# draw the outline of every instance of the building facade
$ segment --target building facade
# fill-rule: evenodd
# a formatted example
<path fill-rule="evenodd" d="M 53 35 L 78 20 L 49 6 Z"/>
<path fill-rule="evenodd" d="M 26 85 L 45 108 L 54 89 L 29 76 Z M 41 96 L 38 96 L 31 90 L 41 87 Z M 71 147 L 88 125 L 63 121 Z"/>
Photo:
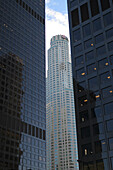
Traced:
<path fill-rule="evenodd" d="M 113 0 L 68 0 L 68 6 L 69 22 L 71 42 L 72 61 L 72 65 L 74 86 L 75 106 L 76 112 L 77 128 L 78 150 L 78 159 L 80 170 L 84 170 L 88 169 L 95 170 L 113 170 Z"/>
<path fill-rule="evenodd" d="M 68 38 L 63 35 L 56 35 L 51 38 L 51 41 L 50 48 L 48 51 L 48 64 L 47 85 L 47 104 L 46 108 L 47 116 L 46 122 L 47 120 L 47 170 L 70 170 L 72 169 L 77 170 L 78 168 L 77 162 L 78 156 L 77 148 L 76 131 L 75 119 L 74 100 L 73 92 L 72 79 L 71 63 L 69 61 L 68 39 Z"/>
<path fill-rule="evenodd" d="M 46 91 L 45 82 L 45 1 L 35 0 L 1 0 L 0 3 L 0 69 L 0 170 L 39 170 L 46 169 L 46 98 L 45 89 Z"/>

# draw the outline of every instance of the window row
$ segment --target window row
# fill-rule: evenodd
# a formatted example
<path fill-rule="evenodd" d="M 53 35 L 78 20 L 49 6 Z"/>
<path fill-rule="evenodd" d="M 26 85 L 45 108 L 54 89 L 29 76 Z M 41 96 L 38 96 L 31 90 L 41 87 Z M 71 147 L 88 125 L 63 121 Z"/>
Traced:
<path fill-rule="evenodd" d="M 45 20 L 38 14 L 30 7 L 23 1 L 21 0 L 16 0 L 17 3 L 21 6 L 27 11 L 34 17 L 39 20 L 42 24 L 45 24 Z"/>
<path fill-rule="evenodd" d="M 81 21 L 83 22 L 89 19 L 89 16 L 88 3 L 86 3 L 80 6 Z M 71 13 L 72 27 L 74 27 L 78 25 L 79 25 L 80 22 L 79 17 L 80 19 L 79 15 L 79 11 L 77 7 L 76 9 L 74 9 Z M 90 6 L 92 17 L 100 13 L 99 12 L 98 0 L 90 0 Z M 110 6 L 109 0 L 100 0 L 101 2 L 101 8 L 103 12 L 105 10 L 111 7 Z"/>
<path fill-rule="evenodd" d="M 103 107 L 99 106 L 97 107 L 91 108 L 91 117 L 92 119 L 95 118 L 98 120 L 98 119 L 102 118 L 103 113 L 102 108 Z M 88 110 L 85 110 L 79 113 L 79 119 L 81 123 L 83 123 L 89 120 L 89 115 Z M 113 109 L 112 111 L 113 107 L 113 102 L 108 103 L 104 104 L 104 111 L 105 115 L 113 114 Z M 87 99 L 85 97 L 84 103 Z"/>
<path fill-rule="evenodd" d="M 17 132 L 26 133 L 30 135 L 34 136 L 43 140 L 47 139 L 46 138 L 46 131 L 37 127 L 34 126 L 21 121 L 18 119 L 8 116 L 7 117 L 4 113 L 3 115 L 2 113 L 0 123 L 2 126 L 2 127 L 13 130 Z"/>

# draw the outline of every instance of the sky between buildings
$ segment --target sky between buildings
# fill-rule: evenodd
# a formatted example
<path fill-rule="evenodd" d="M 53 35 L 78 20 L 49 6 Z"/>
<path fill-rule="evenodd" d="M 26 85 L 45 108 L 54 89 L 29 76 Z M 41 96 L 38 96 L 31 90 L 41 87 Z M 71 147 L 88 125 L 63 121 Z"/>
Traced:
<path fill-rule="evenodd" d="M 46 4 L 46 63 L 47 63 L 47 51 L 50 47 L 50 40 L 52 37 L 53 36 L 58 35 L 56 34 L 61 34 L 67 36 L 69 39 L 69 34 L 68 19 L 67 4 L 67 0 L 45 0 Z M 46 70 L 48 66 L 47 64 L 46 64 Z"/>

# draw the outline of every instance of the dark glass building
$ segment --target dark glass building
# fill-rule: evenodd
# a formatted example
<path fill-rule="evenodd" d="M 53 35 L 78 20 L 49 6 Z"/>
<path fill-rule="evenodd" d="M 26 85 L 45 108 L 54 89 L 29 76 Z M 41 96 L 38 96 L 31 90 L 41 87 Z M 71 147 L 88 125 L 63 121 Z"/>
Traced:
<path fill-rule="evenodd" d="M 113 170 L 113 0 L 68 0 L 68 6 L 69 20 L 70 30 L 71 46 L 72 58 L 73 80 L 74 84 L 75 106 L 76 111 L 78 146 L 78 151 L 79 159 L 78 159 L 80 170 Z"/>
<path fill-rule="evenodd" d="M 0 170 L 46 170 L 46 116 L 46 109 L 45 78 L 45 0 L 0 0 Z"/>

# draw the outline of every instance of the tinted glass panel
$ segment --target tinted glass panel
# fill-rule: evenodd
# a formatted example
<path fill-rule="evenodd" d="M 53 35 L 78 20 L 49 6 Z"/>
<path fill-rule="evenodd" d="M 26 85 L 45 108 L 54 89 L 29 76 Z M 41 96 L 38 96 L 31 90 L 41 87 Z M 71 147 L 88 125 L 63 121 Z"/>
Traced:
<path fill-rule="evenodd" d="M 113 23 L 113 19 L 111 11 L 110 13 L 109 13 L 105 15 L 104 16 L 104 25 L 107 26 Z"/>
<path fill-rule="evenodd" d="M 81 14 L 82 22 L 87 21 L 85 20 L 89 19 L 89 15 L 87 3 L 83 4 L 80 8 L 81 10 Z"/>
<path fill-rule="evenodd" d="M 109 8 L 110 6 L 109 0 L 101 0 L 101 4 L 102 10 L 103 11 Z"/>
<path fill-rule="evenodd" d="M 77 31 L 76 29 L 73 33 L 74 41 L 76 42 L 80 40 L 81 38 L 81 33 L 79 28 Z"/>
<path fill-rule="evenodd" d="M 98 1 L 96 0 L 90 0 L 91 13 L 93 17 L 94 16 L 97 15 L 99 12 Z"/>
<path fill-rule="evenodd" d="M 89 48 L 94 46 L 92 39 L 90 39 L 86 41 L 85 40 L 84 45 L 85 49 Z"/>
<path fill-rule="evenodd" d="M 76 86 L 78 87 L 78 92 L 80 93 L 86 89 L 86 85 L 85 81 L 80 83 Z"/>
<path fill-rule="evenodd" d="M 100 118 L 102 115 L 102 108 L 100 107 L 95 107 L 97 108 L 93 108 L 91 109 L 92 117 L 93 117 L 97 118 L 97 121 L 99 117 Z"/>
<path fill-rule="evenodd" d="M 113 56 L 110 56 L 110 64 L 113 65 Z"/>
<path fill-rule="evenodd" d="M 80 45 L 75 46 L 75 54 L 77 54 L 81 52 L 82 50 L 82 44 L 78 44 Z"/>
<path fill-rule="evenodd" d="M 109 73 L 110 72 L 107 72 L 101 75 L 100 76 L 101 84 L 103 84 L 107 82 L 110 82 L 111 81 L 111 77 Z"/>
<path fill-rule="evenodd" d="M 88 25 L 83 26 L 83 36 L 85 37 L 91 34 L 91 31 L 90 24 L 86 24 Z"/>
<path fill-rule="evenodd" d="M 82 146 L 82 155 L 84 156 L 92 154 L 92 148 L 91 144 L 86 144 Z"/>
<path fill-rule="evenodd" d="M 86 61 L 88 61 L 94 58 L 94 51 L 89 51 L 91 52 L 86 53 L 85 57 L 86 59 Z"/>
<path fill-rule="evenodd" d="M 107 31 L 106 32 L 106 36 L 107 38 L 111 38 L 113 35 L 113 28 Z"/>
<path fill-rule="evenodd" d="M 107 122 L 107 130 L 109 131 L 113 131 L 113 119 L 108 121 Z"/>
<path fill-rule="evenodd" d="M 100 56 L 106 53 L 106 49 L 105 46 L 105 45 L 98 48 L 97 49 L 97 56 Z"/>
<path fill-rule="evenodd" d="M 89 120 L 88 111 L 87 110 L 79 113 L 80 117 L 80 122 L 87 122 L 85 121 Z"/>
<path fill-rule="evenodd" d="M 100 123 L 93 126 L 93 131 L 95 135 L 104 133 L 104 130 L 103 123 Z"/>
<path fill-rule="evenodd" d="M 88 74 L 92 74 L 92 73 L 96 72 L 97 68 L 96 69 L 96 64 L 95 63 L 88 66 L 87 67 L 87 72 Z"/>
<path fill-rule="evenodd" d="M 105 68 L 109 66 L 108 61 L 107 57 L 106 59 L 105 57 L 104 59 L 99 61 L 98 63 L 99 67 L 99 69 L 101 69 Z"/>
<path fill-rule="evenodd" d="M 109 114 L 113 113 L 113 102 L 109 103 L 108 103 L 104 105 L 105 114 Z"/>
<path fill-rule="evenodd" d="M 83 67 L 82 69 L 76 71 L 77 79 L 80 78 L 84 77 L 85 76 L 85 72 Z"/>
<path fill-rule="evenodd" d="M 111 166 L 113 170 L 113 156 L 111 159 Z"/>
<path fill-rule="evenodd" d="M 101 19 L 99 17 L 97 20 L 93 21 L 93 31 L 95 32 L 101 29 L 102 27 L 101 23 Z"/>
<path fill-rule="evenodd" d="M 109 141 L 109 149 L 112 150 L 113 150 L 113 138 L 110 138 Z"/>
<path fill-rule="evenodd" d="M 71 14 L 72 23 L 72 27 L 74 27 L 78 25 L 79 24 L 79 20 L 78 9 L 76 9 L 72 11 Z"/>
<path fill-rule="evenodd" d="M 92 90 L 95 88 L 98 88 L 98 81 L 97 77 L 93 77 L 95 78 L 89 79 L 89 89 Z"/>
<path fill-rule="evenodd" d="M 113 41 L 109 43 L 108 44 L 108 50 L 111 51 L 113 50 Z"/>
<path fill-rule="evenodd" d="M 83 58 L 83 56 L 78 56 L 80 57 L 75 58 L 75 65 L 77 66 L 84 63 Z"/>
<path fill-rule="evenodd" d="M 87 127 L 81 128 L 81 136 L 83 139 L 89 137 L 90 135 L 90 127 L 89 126 Z"/>
<path fill-rule="evenodd" d="M 104 38 L 103 34 L 100 34 L 96 36 L 95 39 L 95 43 L 97 44 L 103 41 L 104 39 Z"/>
<path fill-rule="evenodd" d="M 108 87 L 102 90 L 103 99 L 104 98 L 105 98 L 113 95 L 113 92 L 112 87 Z"/>

